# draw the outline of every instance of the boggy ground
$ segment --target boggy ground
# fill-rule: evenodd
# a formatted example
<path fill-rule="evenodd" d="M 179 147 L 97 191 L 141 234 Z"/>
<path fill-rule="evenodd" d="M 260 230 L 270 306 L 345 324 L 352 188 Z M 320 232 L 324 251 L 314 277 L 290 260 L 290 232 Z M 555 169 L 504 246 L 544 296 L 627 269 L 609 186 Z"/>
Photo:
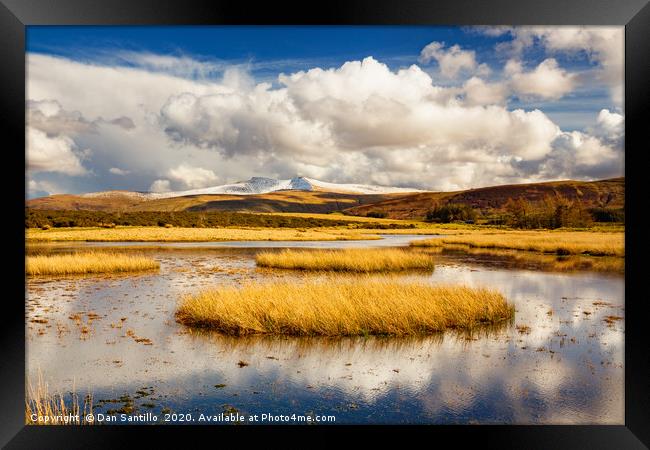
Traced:
<path fill-rule="evenodd" d="M 461 335 L 454 331 L 410 338 L 231 337 L 177 323 L 174 316 L 179 299 L 206 289 L 231 286 L 237 288 L 249 282 L 305 280 L 321 276 L 303 272 L 256 268 L 255 258 L 260 248 L 187 249 L 167 248 L 146 249 L 146 255 L 160 262 L 160 271 L 126 276 L 115 274 L 75 277 L 39 277 L 27 280 L 27 374 L 32 381 L 41 370 L 52 392 L 68 392 L 74 383 L 78 393 L 92 392 L 94 412 L 114 411 L 191 413 L 198 410 L 216 414 L 230 410 L 256 414 L 264 410 L 336 415 L 337 423 L 623 423 L 624 278 L 619 275 L 585 271 L 578 273 L 553 273 L 488 255 L 438 253 L 433 272 L 403 274 L 404 281 L 427 281 L 435 285 L 455 284 L 496 289 L 516 306 L 515 321 Z M 326 245 L 343 245 L 347 242 L 331 242 Z"/>

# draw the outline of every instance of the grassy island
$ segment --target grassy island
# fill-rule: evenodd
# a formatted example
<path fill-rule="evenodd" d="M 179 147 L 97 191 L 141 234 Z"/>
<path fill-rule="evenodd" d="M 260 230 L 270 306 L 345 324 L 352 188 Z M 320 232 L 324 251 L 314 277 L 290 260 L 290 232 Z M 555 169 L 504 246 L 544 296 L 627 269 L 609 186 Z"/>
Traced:
<path fill-rule="evenodd" d="M 342 336 L 365 335 L 411 335 L 433 333 L 452 328 L 467 329 L 508 320 L 514 316 L 514 308 L 500 292 L 493 290 L 460 286 L 438 286 L 419 281 L 409 281 L 389 276 L 354 275 L 350 276 L 330 276 L 302 282 L 286 281 L 267 283 L 250 282 L 241 287 L 223 287 L 209 289 L 183 298 L 176 315 L 178 322 L 191 326 L 210 328 L 226 334 L 236 335 L 257 334 Z"/>

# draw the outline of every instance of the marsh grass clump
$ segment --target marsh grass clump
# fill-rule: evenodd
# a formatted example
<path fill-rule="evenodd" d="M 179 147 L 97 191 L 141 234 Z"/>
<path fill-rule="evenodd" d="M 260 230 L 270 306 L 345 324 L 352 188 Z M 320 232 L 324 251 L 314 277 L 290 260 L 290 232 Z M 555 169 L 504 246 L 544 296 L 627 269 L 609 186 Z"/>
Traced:
<path fill-rule="evenodd" d="M 506 249 L 564 255 L 612 256 L 621 257 L 625 256 L 624 247 L 624 233 L 586 232 L 564 231 L 501 231 L 497 232 L 470 232 L 426 240 L 411 241 L 411 246 L 418 247 L 441 247 L 466 246 L 470 248 L 497 249 Z"/>
<path fill-rule="evenodd" d="M 476 289 L 463 286 L 435 286 L 422 281 L 411 281 L 389 276 L 354 275 L 350 276 L 328 276 L 299 283 L 292 281 L 265 283 L 249 282 L 242 287 L 224 287 L 210 289 L 184 297 L 176 313 L 177 320 L 185 325 L 210 328 L 226 334 L 235 335 L 253 334 L 347 336 L 362 335 L 409 335 L 428 334 L 450 329 L 466 329 L 511 320 L 514 316 L 514 308 L 499 291 L 480 288 Z"/>
<path fill-rule="evenodd" d="M 257 265 L 261 267 L 300 270 L 325 271 L 356 272 L 362 273 L 413 270 L 432 270 L 434 266 L 434 260 L 430 254 L 400 249 L 390 249 L 356 249 L 334 250 L 297 250 L 285 249 L 279 252 L 266 251 L 259 253 L 256 258 Z"/>
<path fill-rule="evenodd" d="M 98 252 L 92 251 L 66 254 L 26 256 L 26 272 L 28 276 L 51 275 L 64 275 L 79 274 L 124 272 L 154 270 L 159 269 L 160 265 L 158 261 L 144 256 L 123 254 L 115 252 Z"/>
<path fill-rule="evenodd" d="M 311 228 L 307 232 L 297 233 L 295 229 L 289 228 L 188 228 L 175 227 L 167 228 L 163 225 L 155 227 L 136 226 L 109 228 L 101 228 L 97 227 L 89 228 L 55 228 L 44 230 L 31 228 L 26 231 L 26 240 L 31 243 L 38 242 L 71 241 L 104 242 L 122 241 L 135 242 L 171 242 L 226 241 L 243 240 L 266 241 L 289 240 L 293 241 L 314 240 L 364 240 L 381 239 L 377 236 L 368 234 L 368 230 L 363 229 Z"/>
<path fill-rule="evenodd" d="M 69 400 L 67 403 L 64 394 L 49 394 L 47 385 L 43 381 L 40 375 L 36 386 L 29 384 L 27 389 L 25 401 L 25 425 L 87 425 L 92 423 L 86 420 L 87 415 L 92 413 L 92 396 L 89 394 L 83 397 L 83 407 L 80 406 L 78 395 L 74 392 L 69 394 Z"/>

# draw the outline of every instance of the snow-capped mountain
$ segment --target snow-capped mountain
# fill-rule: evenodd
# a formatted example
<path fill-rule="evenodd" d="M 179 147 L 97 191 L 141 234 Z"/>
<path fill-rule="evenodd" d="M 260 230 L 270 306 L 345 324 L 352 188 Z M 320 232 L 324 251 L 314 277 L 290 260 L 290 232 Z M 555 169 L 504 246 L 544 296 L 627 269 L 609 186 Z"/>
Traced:
<path fill-rule="evenodd" d="M 381 194 L 396 193 L 419 192 L 426 192 L 422 190 L 411 188 L 389 187 L 375 185 L 353 184 L 344 184 L 330 183 L 307 178 L 300 177 L 312 186 L 313 190 L 317 190 L 333 192 L 340 192 L 364 194 Z"/>
<path fill-rule="evenodd" d="M 249 180 L 237 183 L 190 190 L 159 193 L 144 193 L 120 191 L 110 191 L 84 194 L 83 197 L 100 197 L 114 195 L 131 195 L 135 197 L 146 199 L 157 199 L 196 195 L 224 194 L 239 195 L 246 195 L 261 194 L 283 190 L 320 191 L 361 194 L 381 194 L 415 192 L 424 192 L 417 189 L 358 184 L 346 184 L 330 183 L 304 177 L 296 177 L 289 179 L 278 179 L 262 177 L 253 177 Z"/>

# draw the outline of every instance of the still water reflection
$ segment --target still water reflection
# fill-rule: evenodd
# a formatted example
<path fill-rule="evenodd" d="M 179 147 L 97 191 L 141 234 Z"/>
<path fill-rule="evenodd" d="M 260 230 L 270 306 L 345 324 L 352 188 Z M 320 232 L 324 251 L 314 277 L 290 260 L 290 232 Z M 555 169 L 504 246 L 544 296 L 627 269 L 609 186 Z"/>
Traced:
<path fill-rule="evenodd" d="M 624 277 L 593 273 L 568 274 L 504 269 L 483 259 L 480 264 L 454 255 L 437 255 L 438 265 L 433 273 L 408 276 L 427 279 L 434 283 L 457 283 L 498 288 L 517 306 L 514 323 L 469 334 L 447 333 L 421 338 L 314 338 L 258 337 L 234 338 L 183 327 L 174 321 L 175 306 L 182 295 L 204 287 L 259 278 L 297 276 L 289 271 L 257 271 L 254 262 L 255 248 L 229 248 L 199 249 L 177 248 L 147 250 L 161 262 L 161 272 L 128 276 L 29 279 L 27 295 L 27 368 L 29 380 L 35 380 L 40 372 L 52 391 L 92 392 L 96 412 L 120 408 L 120 402 L 101 402 L 130 395 L 137 412 L 218 413 L 237 410 L 243 414 L 333 414 L 337 423 L 518 423 L 623 424 L 624 409 L 624 320 L 605 320 L 608 316 L 624 317 Z M 256 243 L 258 247 L 276 243 Z M 321 243 L 336 246 L 342 242 Z"/>

